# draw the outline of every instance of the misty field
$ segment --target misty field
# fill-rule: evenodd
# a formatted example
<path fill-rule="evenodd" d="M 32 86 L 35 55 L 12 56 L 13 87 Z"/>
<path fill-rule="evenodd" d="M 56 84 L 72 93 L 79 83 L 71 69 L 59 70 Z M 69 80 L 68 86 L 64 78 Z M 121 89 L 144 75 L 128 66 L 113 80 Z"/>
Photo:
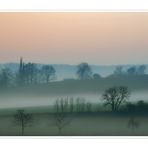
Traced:
<path fill-rule="evenodd" d="M 142 136 L 148 135 L 148 117 L 146 116 L 136 116 L 136 121 L 138 122 L 139 126 L 133 129 L 129 127 L 128 126 L 129 121 L 130 119 L 128 115 L 113 115 L 109 113 L 75 113 L 71 114 L 68 114 L 67 119 L 71 122 L 65 126 L 62 130 L 62 132 L 60 135 L 65 136 L 126 136 L 130 135 L 137 136 L 143 135 Z M 48 107 L 40 107 L 38 108 L 27 108 L 26 111 L 33 114 L 33 122 L 30 123 L 25 129 L 24 135 L 37 136 L 59 136 L 59 134 L 58 130 L 54 123 L 54 116 L 52 113 L 48 113 Z M 3 109 L 5 110 L 1 110 L 0 119 L 0 135 L 7 136 L 20 136 L 21 134 L 21 126 L 15 124 L 15 123 L 13 116 L 14 112 L 15 113 L 16 109 Z"/>
<path fill-rule="evenodd" d="M 84 98 L 85 100 L 89 102 L 96 103 L 101 102 L 103 92 L 108 88 L 114 86 L 126 86 L 128 87 L 131 94 L 129 100 L 130 101 L 135 102 L 139 100 L 143 100 L 147 102 L 147 98 L 148 94 L 147 90 L 148 86 L 148 76 L 138 76 L 133 77 L 128 77 L 102 78 L 98 80 L 68 80 L 55 82 L 51 82 L 47 84 L 42 84 L 20 87 L 11 87 L 6 89 L 1 89 L 0 92 L 0 108 L 13 108 L 17 107 L 40 106 L 50 105 L 54 104 L 54 103 L 57 98 L 66 97 L 71 97 L 78 98 L 76 97 Z"/>
<path fill-rule="evenodd" d="M 148 135 L 148 130 L 147 126 L 148 118 L 147 119 L 148 111 L 148 103 L 147 98 L 148 94 L 147 90 L 148 86 L 148 76 L 146 73 L 146 65 L 131 66 L 126 69 L 120 66 L 116 67 L 112 74 L 106 77 L 102 77 L 99 73 L 93 73 L 91 66 L 87 63 L 78 64 L 74 73 L 78 77 L 74 78 L 65 78 L 62 80 L 58 80 L 56 76 L 56 69 L 51 65 L 42 65 L 39 67 L 34 63 L 24 63 L 23 58 L 20 58 L 20 63 L 17 70 L 12 72 L 12 70 L 8 68 L 2 69 L 0 73 L 0 135 L 2 136 L 6 135 L 23 136 L 27 135 L 34 136 L 89 136 L 106 136 L 143 135 Z"/>

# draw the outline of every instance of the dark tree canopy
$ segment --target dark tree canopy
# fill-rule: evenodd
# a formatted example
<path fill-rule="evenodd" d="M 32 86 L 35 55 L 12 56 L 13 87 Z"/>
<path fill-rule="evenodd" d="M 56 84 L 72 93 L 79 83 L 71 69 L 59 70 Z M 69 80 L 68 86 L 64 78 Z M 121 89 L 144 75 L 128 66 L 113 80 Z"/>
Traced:
<path fill-rule="evenodd" d="M 113 87 L 106 90 L 105 91 L 103 95 L 103 100 L 105 101 L 105 105 L 109 105 L 111 107 L 112 111 L 117 111 L 122 103 L 126 101 L 127 100 L 129 96 L 129 92 L 128 88 L 123 86 L 118 86 L 120 87 Z"/>
<path fill-rule="evenodd" d="M 88 63 L 82 63 L 78 65 L 77 68 L 77 75 L 80 80 L 91 79 L 92 77 L 92 70 L 90 66 L 89 67 Z"/>
<path fill-rule="evenodd" d="M 101 78 L 101 76 L 100 75 L 95 73 L 94 75 L 93 73 L 93 79 L 97 80 Z"/>
<path fill-rule="evenodd" d="M 130 75 L 136 75 L 137 74 L 136 67 L 134 66 L 131 67 L 127 69 L 127 74 Z"/>

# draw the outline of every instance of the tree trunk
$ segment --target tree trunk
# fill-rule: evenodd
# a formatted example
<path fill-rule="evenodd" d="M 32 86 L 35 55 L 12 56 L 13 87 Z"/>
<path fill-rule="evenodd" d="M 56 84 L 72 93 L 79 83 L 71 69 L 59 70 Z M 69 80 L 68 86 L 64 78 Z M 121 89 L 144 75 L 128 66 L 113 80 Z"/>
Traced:
<path fill-rule="evenodd" d="M 22 136 L 24 136 L 24 126 L 22 126 Z"/>
<path fill-rule="evenodd" d="M 22 128 L 22 136 L 24 136 L 24 121 L 22 119 L 22 126 L 21 124 Z"/>
<path fill-rule="evenodd" d="M 63 135 L 62 134 L 62 128 L 59 128 L 59 136 Z"/>

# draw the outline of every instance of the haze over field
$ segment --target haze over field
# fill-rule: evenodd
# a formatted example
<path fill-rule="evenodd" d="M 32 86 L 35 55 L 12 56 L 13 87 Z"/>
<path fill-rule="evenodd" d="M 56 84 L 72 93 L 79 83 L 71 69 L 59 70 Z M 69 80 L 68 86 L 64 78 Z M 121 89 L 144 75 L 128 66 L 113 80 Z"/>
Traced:
<path fill-rule="evenodd" d="M 61 64 L 53 64 L 51 65 L 55 68 L 56 72 L 56 80 L 72 79 L 76 79 L 77 75 L 76 77 L 77 65 Z M 113 73 L 117 66 L 120 66 L 118 65 L 90 65 L 92 69 L 92 72 L 95 73 L 99 73 L 102 77 L 106 77 L 112 74 L 113 74 Z M 6 63 L 4 64 L 0 64 L 0 70 L 2 70 L 4 68 L 8 68 L 12 70 L 14 72 L 16 72 L 19 68 L 19 63 Z M 119 65 L 122 66 L 124 70 L 128 69 L 129 67 L 134 66 L 138 67 L 140 65 Z M 37 67 L 40 68 L 45 64 L 39 64 L 38 62 Z M 148 73 L 148 69 L 147 68 L 145 72 L 146 74 Z M 48 64 L 47 65 L 49 64 L 50 66 L 50 63 L 47 63 L 44 65 Z M 145 64 L 146 67 L 148 67 L 148 65 Z"/>

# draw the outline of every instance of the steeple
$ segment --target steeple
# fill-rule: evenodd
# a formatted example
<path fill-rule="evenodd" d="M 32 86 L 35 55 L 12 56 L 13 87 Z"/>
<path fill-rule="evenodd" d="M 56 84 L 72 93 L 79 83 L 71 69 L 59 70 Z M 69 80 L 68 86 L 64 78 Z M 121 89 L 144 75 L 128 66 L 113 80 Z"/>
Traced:
<path fill-rule="evenodd" d="M 19 68 L 19 72 L 22 72 L 23 68 L 23 59 L 24 58 L 20 57 L 20 63 Z"/>

